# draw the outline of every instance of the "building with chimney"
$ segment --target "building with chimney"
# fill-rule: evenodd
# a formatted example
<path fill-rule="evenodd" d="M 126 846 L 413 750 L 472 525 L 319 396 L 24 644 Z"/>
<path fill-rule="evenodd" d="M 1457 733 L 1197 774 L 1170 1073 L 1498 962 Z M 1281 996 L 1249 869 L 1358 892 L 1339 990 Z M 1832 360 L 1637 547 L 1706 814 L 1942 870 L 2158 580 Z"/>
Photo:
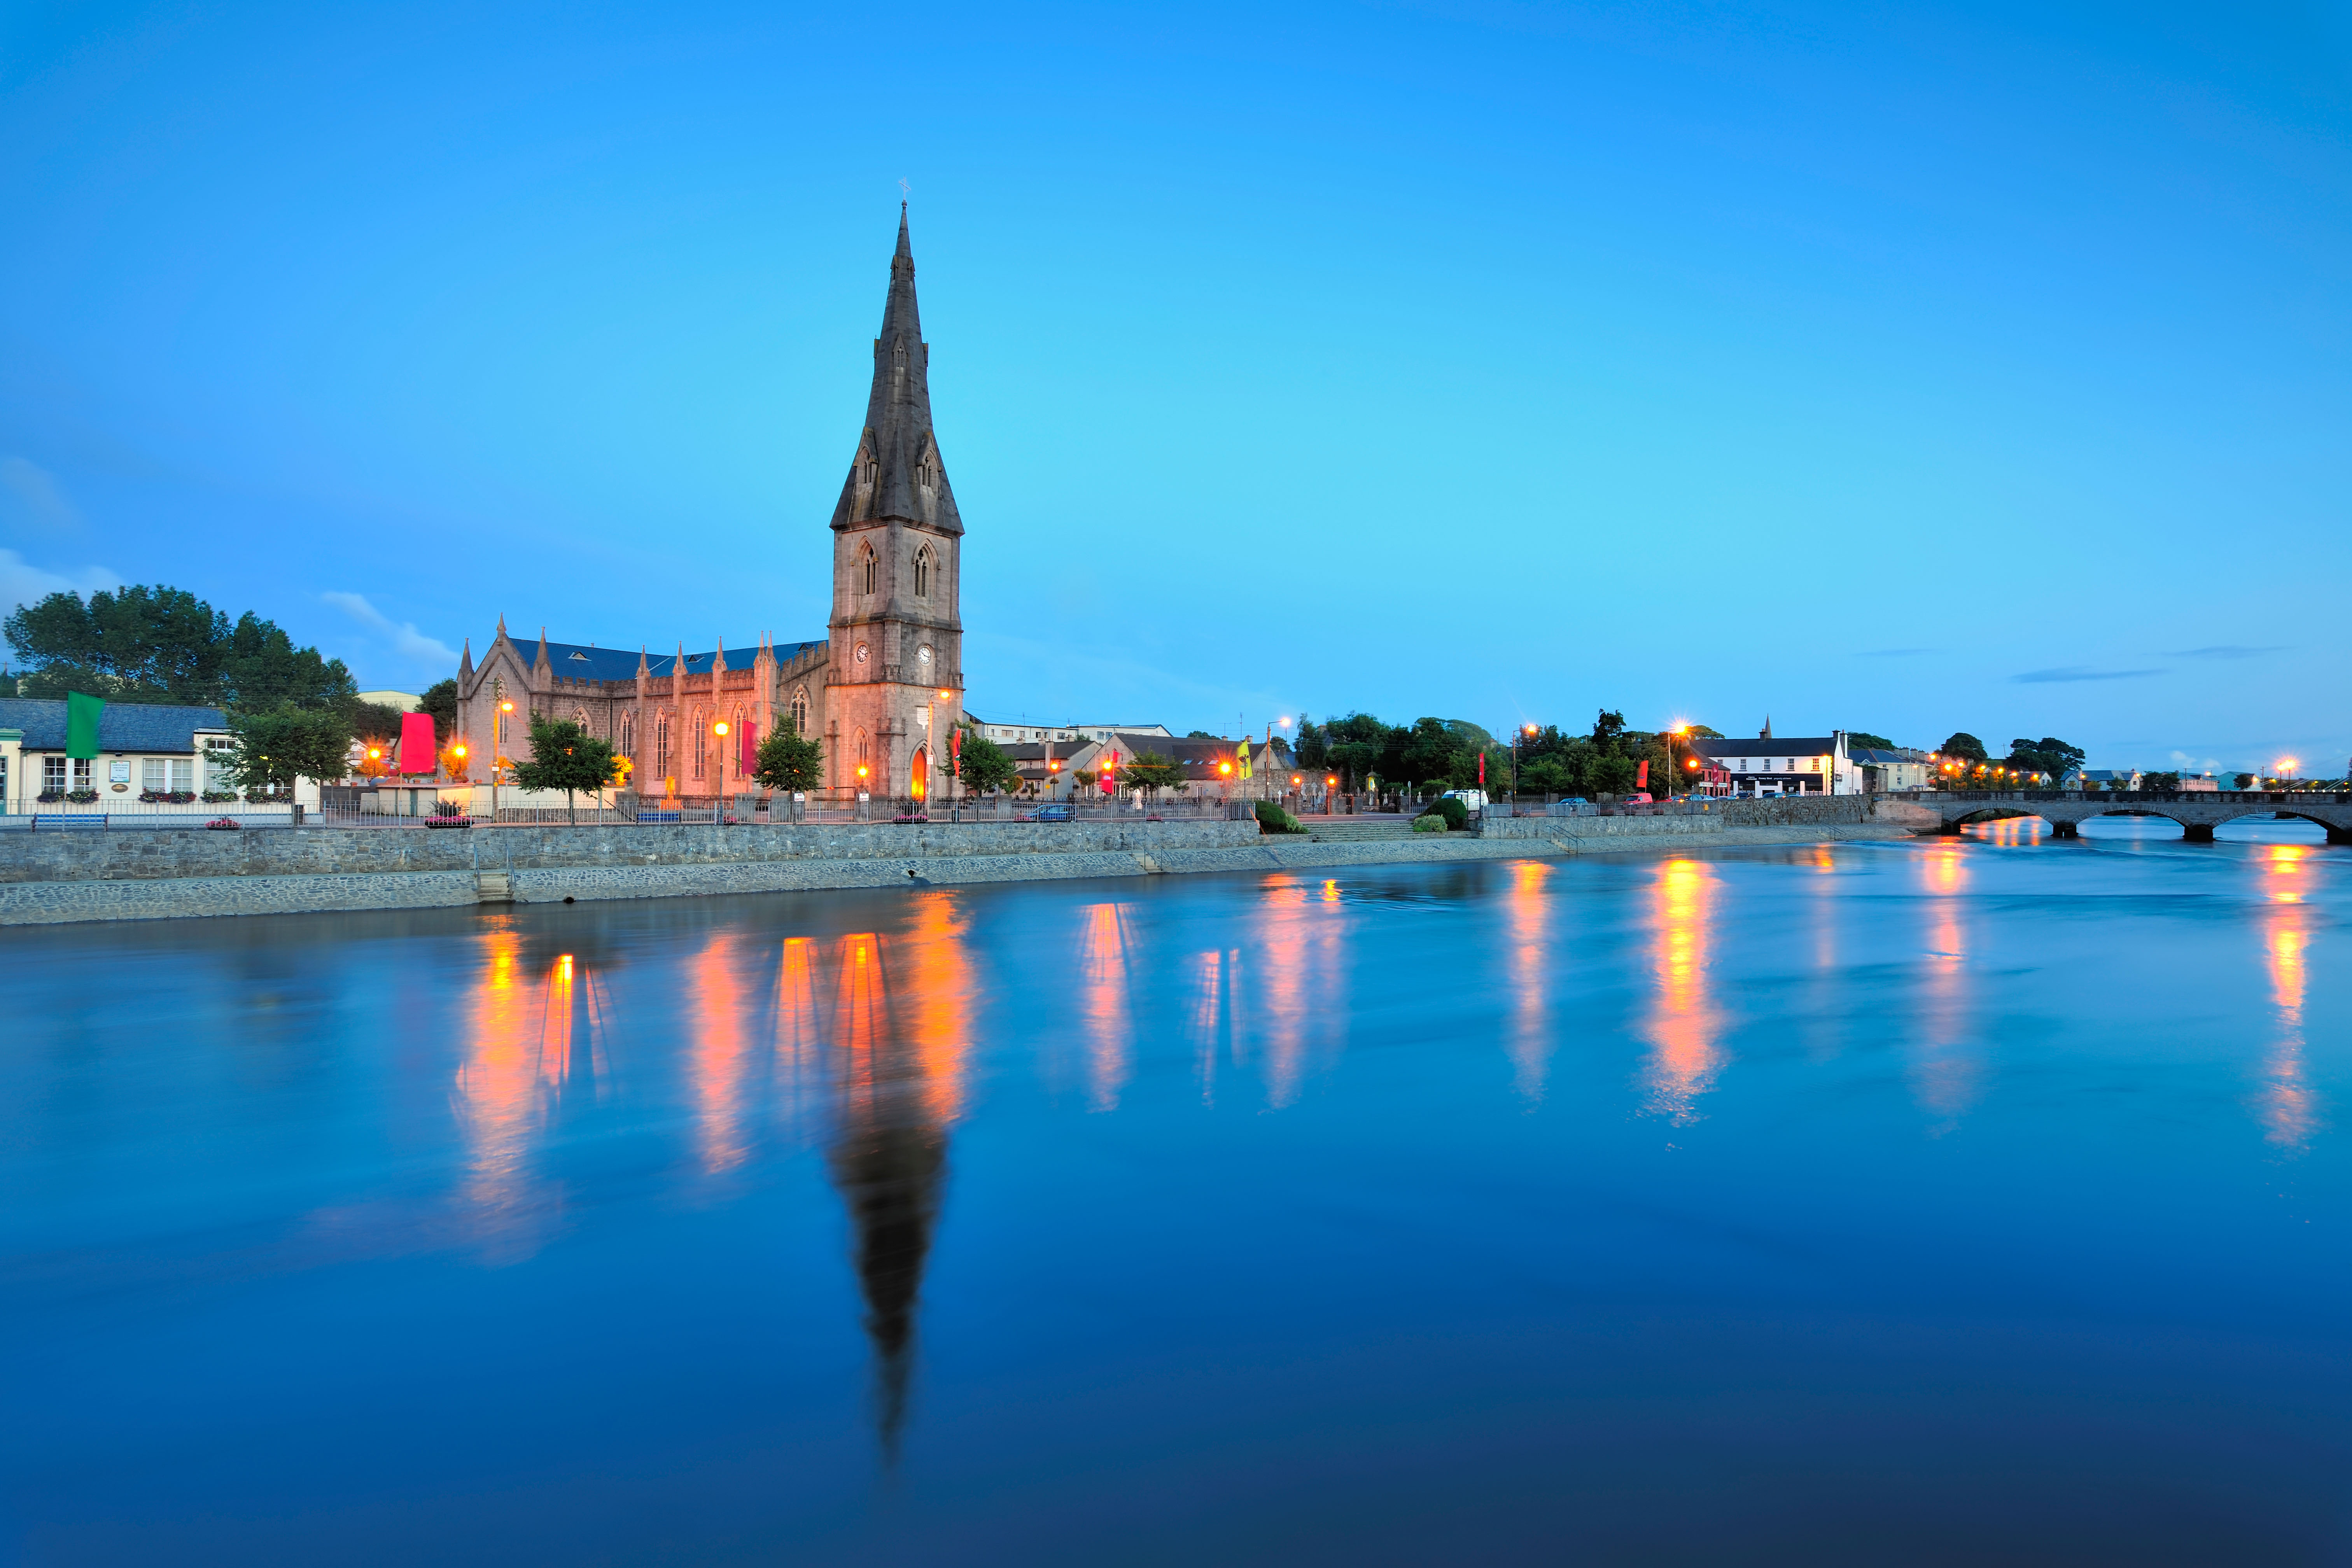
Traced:
<path fill-rule="evenodd" d="M 641 794 L 717 798 L 750 790 L 758 743 L 786 721 L 824 743 L 825 795 L 923 799 L 939 787 L 950 733 L 964 710 L 960 599 L 961 523 L 934 433 L 906 209 L 904 204 L 864 426 L 831 523 L 832 609 L 824 638 L 781 641 L 764 633 L 750 647 L 727 647 L 718 637 L 703 651 L 662 654 L 550 640 L 543 626 L 535 643 L 518 643 L 501 621 L 478 664 L 467 641 L 458 673 L 457 731 L 471 775 L 483 779 L 491 758 L 526 757 L 531 714 L 578 722 L 631 761 L 632 782 Z"/>

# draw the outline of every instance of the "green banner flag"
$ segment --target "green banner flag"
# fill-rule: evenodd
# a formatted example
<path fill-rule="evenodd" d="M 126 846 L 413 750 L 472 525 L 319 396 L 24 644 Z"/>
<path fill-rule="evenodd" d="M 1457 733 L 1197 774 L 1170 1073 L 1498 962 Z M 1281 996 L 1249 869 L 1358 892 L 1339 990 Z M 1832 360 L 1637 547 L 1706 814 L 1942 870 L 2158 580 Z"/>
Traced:
<path fill-rule="evenodd" d="M 99 755 L 100 720 L 106 704 L 102 698 L 78 692 L 69 692 L 67 701 L 68 712 L 66 754 L 72 759 L 94 759 Z"/>

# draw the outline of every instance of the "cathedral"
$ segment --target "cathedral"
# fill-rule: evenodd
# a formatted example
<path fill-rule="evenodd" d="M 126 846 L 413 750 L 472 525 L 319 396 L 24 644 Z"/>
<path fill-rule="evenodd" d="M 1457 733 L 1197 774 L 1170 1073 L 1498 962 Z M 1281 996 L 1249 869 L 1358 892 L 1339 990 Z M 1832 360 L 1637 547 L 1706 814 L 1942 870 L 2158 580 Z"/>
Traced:
<path fill-rule="evenodd" d="M 786 721 L 823 742 L 825 795 L 923 800 L 940 784 L 949 738 L 963 710 L 959 590 L 961 525 L 933 430 L 908 224 L 903 206 L 865 422 L 832 521 L 832 611 L 824 640 L 780 643 L 763 635 L 753 647 L 631 655 L 620 648 L 549 641 L 543 627 L 534 646 L 511 639 L 502 617 L 479 665 L 467 644 L 458 673 L 457 735 L 475 764 L 527 755 L 530 714 L 579 722 L 631 761 L 631 783 L 643 795 L 725 796 L 749 791 L 758 743 Z"/>

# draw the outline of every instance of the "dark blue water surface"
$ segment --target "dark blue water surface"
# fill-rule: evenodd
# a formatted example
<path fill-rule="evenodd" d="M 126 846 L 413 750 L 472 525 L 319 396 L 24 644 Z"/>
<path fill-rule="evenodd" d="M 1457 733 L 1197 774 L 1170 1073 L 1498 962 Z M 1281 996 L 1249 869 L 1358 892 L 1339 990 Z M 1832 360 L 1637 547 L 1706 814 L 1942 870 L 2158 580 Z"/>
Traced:
<path fill-rule="evenodd" d="M 11 1026 L 0 1049 L 0 1343 L 6 1548 L 28 1563 L 2344 1563 L 2352 1455 L 2352 1089 L 2346 1055 L 2352 855 L 2290 825 L 2208 847 L 2110 825 L 2067 844 L 2006 824 L 1994 837 L 1518 863 L 10 931 Z"/>

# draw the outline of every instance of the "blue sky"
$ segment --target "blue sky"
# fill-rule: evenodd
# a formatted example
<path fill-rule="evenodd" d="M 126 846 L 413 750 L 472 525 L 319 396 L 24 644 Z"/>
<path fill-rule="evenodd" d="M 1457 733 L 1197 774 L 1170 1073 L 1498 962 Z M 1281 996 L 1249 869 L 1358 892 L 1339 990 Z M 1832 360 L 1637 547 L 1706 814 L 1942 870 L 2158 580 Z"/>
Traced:
<path fill-rule="evenodd" d="M 902 178 L 908 181 L 940 436 L 965 518 L 969 701 L 983 715 L 1230 729 L 1306 709 L 1588 725 L 1599 706 L 1745 732 L 1873 729 L 1908 743 L 2059 733 L 2108 763 L 2252 765 L 2288 752 L 2340 773 L 2352 741 L 2338 666 L 2352 493 L 2352 8 L 1396 5 L 1283 8 L 992 8 L 93 6 L 16 4 L 0 20 L 0 598 L 113 581 L 166 581 L 268 616 L 350 661 L 364 686 L 422 686 L 496 624 L 625 647 L 823 635 L 829 514 L 857 434 Z"/>

